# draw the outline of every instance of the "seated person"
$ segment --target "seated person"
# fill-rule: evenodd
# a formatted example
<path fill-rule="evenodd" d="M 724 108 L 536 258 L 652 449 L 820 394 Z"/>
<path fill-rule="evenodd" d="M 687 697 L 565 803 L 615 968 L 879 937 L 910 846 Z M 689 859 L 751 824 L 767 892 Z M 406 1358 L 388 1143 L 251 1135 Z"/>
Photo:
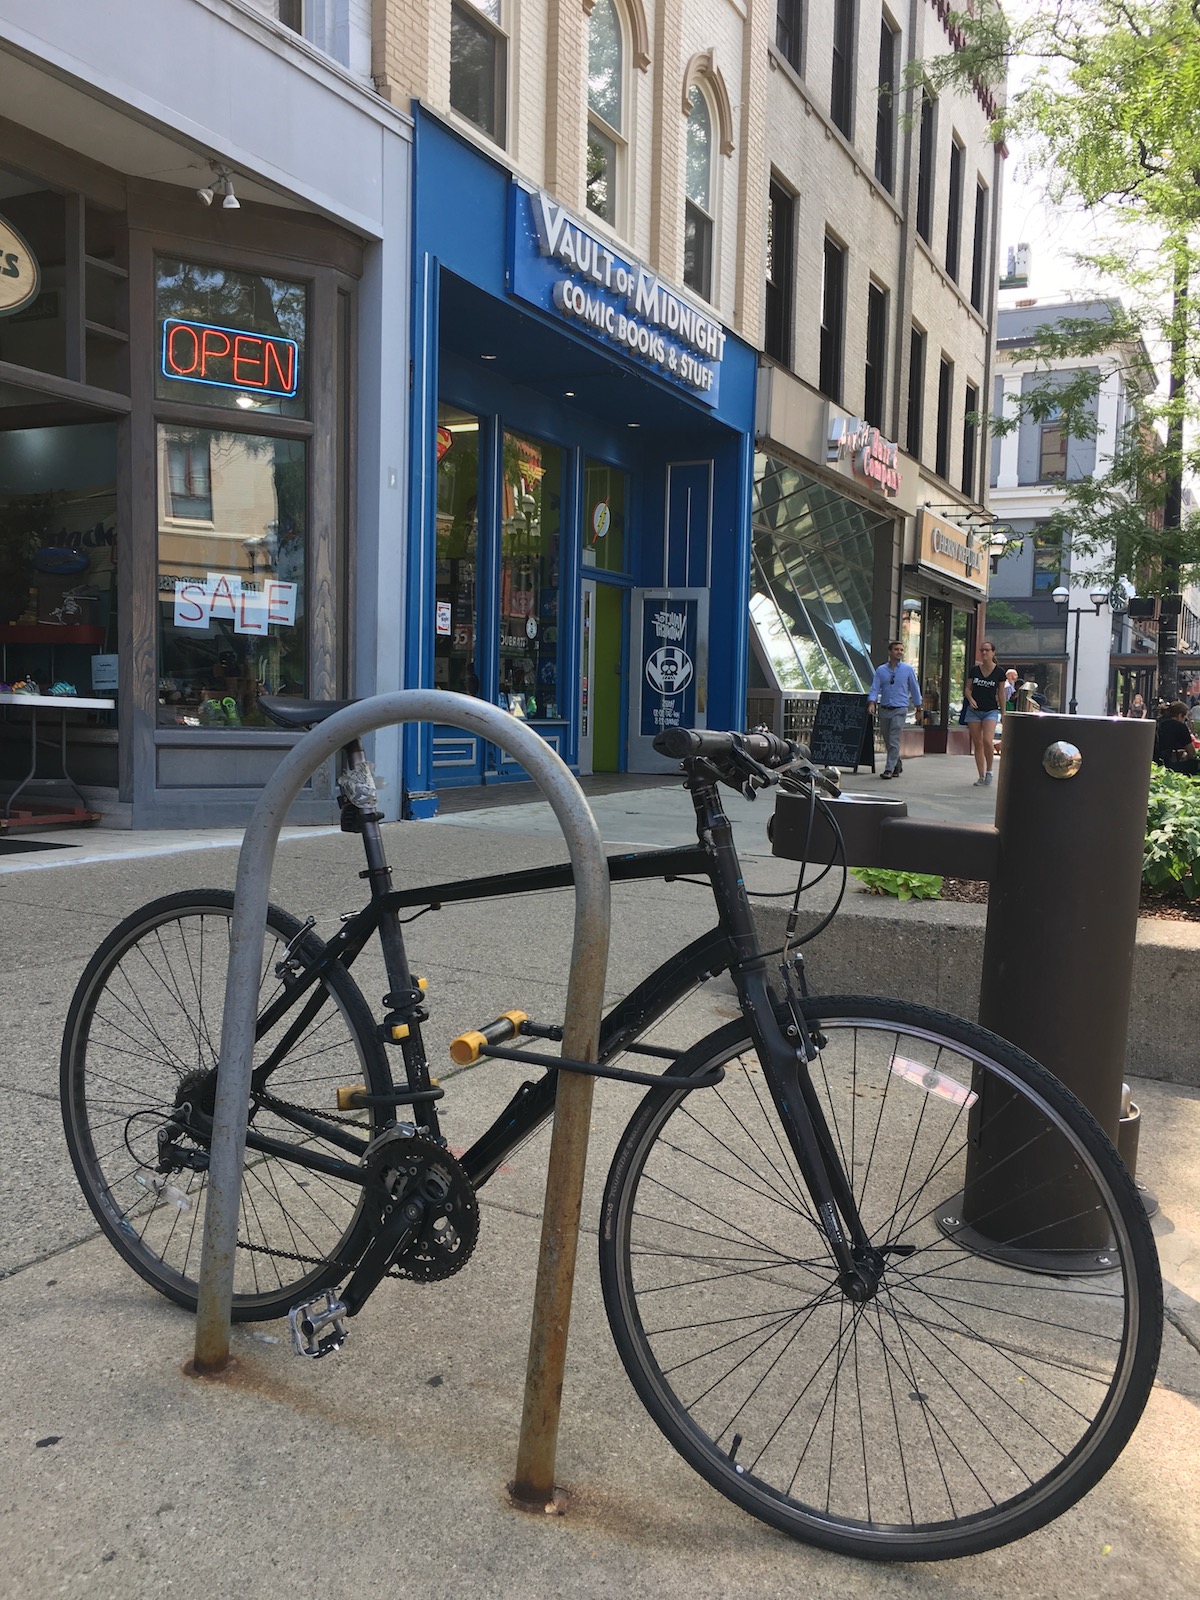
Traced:
<path fill-rule="evenodd" d="M 1167 706 L 1158 721 L 1154 749 L 1154 760 L 1171 771 L 1193 775 L 1200 775 L 1200 763 L 1192 743 L 1186 705 L 1181 702 L 1173 702 Z"/>

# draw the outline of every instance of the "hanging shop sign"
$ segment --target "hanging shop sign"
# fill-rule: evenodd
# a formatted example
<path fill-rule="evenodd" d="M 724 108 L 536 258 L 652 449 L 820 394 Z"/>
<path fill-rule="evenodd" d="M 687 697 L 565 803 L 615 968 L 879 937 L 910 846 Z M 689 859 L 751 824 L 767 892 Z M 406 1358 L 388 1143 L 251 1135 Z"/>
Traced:
<path fill-rule="evenodd" d="M 4 217 L 0 216 L 0 317 L 16 313 L 36 299 L 40 290 L 40 269 L 37 259 L 19 232 Z"/>
<path fill-rule="evenodd" d="M 508 277 L 512 293 L 565 320 L 582 333 L 639 363 L 710 407 L 718 404 L 720 374 L 727 334 L 719 323 L 661 280 L 650 268 L 618 253 L 550 195 L 514 182 L 511 189 L 510 263 Z"/>
<path fill-rule="evenodd" d="M 657 597 L 643 599 L 641 642 L 643 684 L 641 690 L 641 734 L 650 737 L 666 728 L 694 726 L 696 721 L 696 664 L 699 640 L 699 608 L 696 599 L 666 600 Z"/>
<path fill-rule="evenodd" d="M 986 548 L 974 542 L 977 536 L 969 533 L 922 507 L 918 515 L 917 528 L 917 560 L 920 565 L 983 592 L 986 586 L 985 569 Z"/>
<path fill-rule="evenodd" d="M 852 474 L 889 498 L 893 498 L 900 492 L 901 476 L 898 463 L 898 446 L 886 439 L 878 428 L 855 417 L 833 416 L 830 421 L 827 443 L 827 462 L 845 465 Z"/>
<path fill-rule="evenodd" d="M 162 374 L 167 378 L 288 398 L 298 392 L 298 342 L 283 337 L 167 317 L 163 322 Z"/>

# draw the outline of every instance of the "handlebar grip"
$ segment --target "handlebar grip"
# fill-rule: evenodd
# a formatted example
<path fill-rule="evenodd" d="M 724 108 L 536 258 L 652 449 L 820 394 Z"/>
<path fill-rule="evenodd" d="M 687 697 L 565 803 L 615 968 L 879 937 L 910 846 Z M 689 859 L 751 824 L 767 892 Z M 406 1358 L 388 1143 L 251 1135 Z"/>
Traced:
<path fill-rule="evenodd" d="M 678 727 L 664 730 L 653 739 L 654 750 L 668 758 L 680 760 L 701 756 L 719 760 L 728 757 L 733 750 L 735 737 L 747 755 L 767 767 L 779 767 L 795 759 L 798 747 L 791 742 L 771 734 L 750 733 L 735 735 L 729 732 L 690 729 Z"/>

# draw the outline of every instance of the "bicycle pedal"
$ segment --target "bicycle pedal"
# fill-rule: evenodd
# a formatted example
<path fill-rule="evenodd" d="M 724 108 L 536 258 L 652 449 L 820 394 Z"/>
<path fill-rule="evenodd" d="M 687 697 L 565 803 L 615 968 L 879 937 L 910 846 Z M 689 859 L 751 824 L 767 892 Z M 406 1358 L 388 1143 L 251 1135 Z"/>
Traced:
<path fill-rule="evenodd" d="M 330 1290 L 310 1301 L 299 1304 L 289 1311 L 288 1318 L 294 1350 L 298 1354 L 315 1360 L 341 1349 L 348 1336 L 345 1320 L 347 1306 Z"/>

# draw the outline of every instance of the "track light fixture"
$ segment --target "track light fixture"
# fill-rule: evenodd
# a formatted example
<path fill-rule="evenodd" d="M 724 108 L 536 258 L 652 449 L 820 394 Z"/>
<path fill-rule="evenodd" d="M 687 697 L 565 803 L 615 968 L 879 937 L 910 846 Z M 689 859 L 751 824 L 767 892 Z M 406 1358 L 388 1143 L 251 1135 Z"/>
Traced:
<path fill-rule="evenodd" d="M 215 168 L 207 184 L 196 190 L 197 198 L 206 206 L 211 206 L 215 197 L 221 197 L 222 209 L 232 210 L 240 208 L 240 203 L 235 194 L 232 177 L 227 169 Z"/>

